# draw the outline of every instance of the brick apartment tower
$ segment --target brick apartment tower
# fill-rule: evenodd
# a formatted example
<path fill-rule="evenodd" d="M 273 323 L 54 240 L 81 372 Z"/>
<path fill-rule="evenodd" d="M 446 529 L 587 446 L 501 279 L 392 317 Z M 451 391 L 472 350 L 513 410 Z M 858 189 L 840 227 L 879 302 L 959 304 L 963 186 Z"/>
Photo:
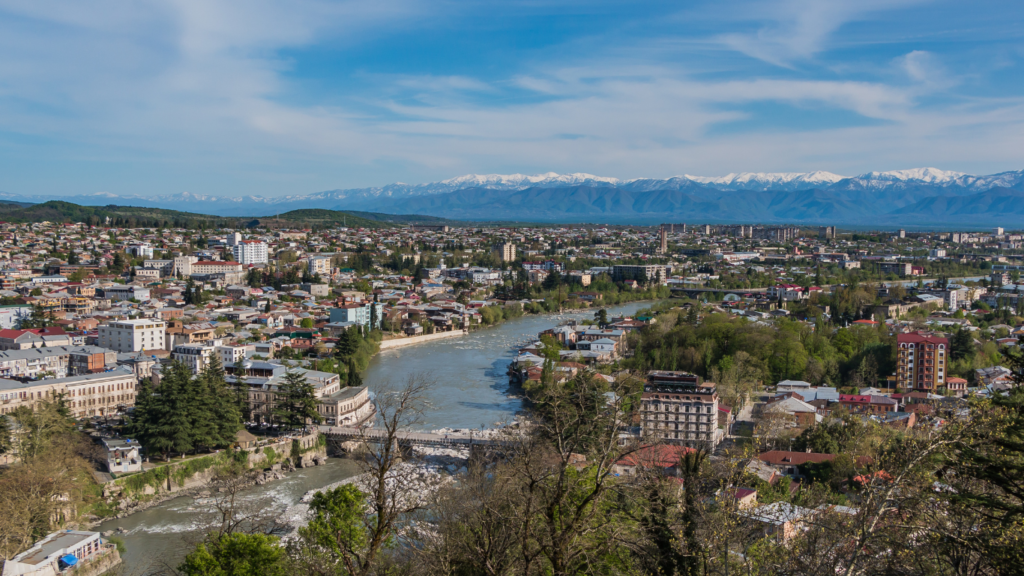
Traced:
<path fill-rule="evenodd" d="M 945 370 L 949 347 L 948 339 L 925 333 L 913 332 L 898 335 L 897 342 L 898 353 L 897 374 L 897 386 L 902 389 L 935 393 L 938 388 L 945 386 L 946 379 Z"/>

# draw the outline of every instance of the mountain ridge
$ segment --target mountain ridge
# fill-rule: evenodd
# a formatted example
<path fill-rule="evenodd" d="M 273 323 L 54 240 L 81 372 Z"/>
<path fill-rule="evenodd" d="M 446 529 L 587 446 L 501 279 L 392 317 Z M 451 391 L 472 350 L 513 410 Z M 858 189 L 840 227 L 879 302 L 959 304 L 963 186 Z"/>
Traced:
<path fill-rule="evenodd" d="M 223 217 L 267 217 L 298 209 L 322 209 L 407 214 L 413 212 L 444 218 L 459 218 L 458 213 L 474 220 L 507 220 L 509 207 L 490 197 L 488 191 L 512 194 L 533 190 L 527 195 L 536 206 L 563 206 L 541 214 L 538 220 L 551 221 L 556 214 L 616 218 L 630 213 L 650 218 L 680 214 L 683 205 L 694 207 L 683 211 L 691 219 L 720 219 L 725 214 L 736 220 L 767 221 L 776 219 L 802 221 L 816 214 L 838 223 L 863 223 L 930 198 L 946 197 L 969 197 L 995 189 L 1024 190 L 1024 169 L 980 176 L 928 167 L 844 176 L 828 172 L 743 172 L 714 177 L 684 175 L 661 179 L 649 178 L 618 179 L 585 173 L 501 174 L 471 174 L 431 183 L 415 184 L 396 183 L 378 187 L 327 190 L 319 192 L 268 197 L 253 195 L 230 197 L 185 192 L 162 196 L 121 195 L 104 192 L 72 196 L 23 196 L 0 192 L 0 200 L 37 203 L 49 200 L 60 200 L 88 206 L 115 205 L 173 209 L 186 205 L 196 211 Z M 920 213 L 900 212 L 906 218 L 945 218 L 935 213 L 937 205 L 954 208 L 976 220 L 995 221 L 1001 214 L 968 213 L 957 203 L 934 201 Z M 752 193 L 741 198 L 745 205 L 720 206 L 727 194 Z M 576 195 L 583 206 L 564 206 L 565 199 Z M 819 191 L 794 197 L 793 192 Z M 642 213 L 635 210 L 633 206 L 647 206 Z M 751 214 L 751 206 L 765 211 Z M 442 199 L 431 203 L 424 198 Z M 422 213 L 416 206 L 431 210 Z"/>

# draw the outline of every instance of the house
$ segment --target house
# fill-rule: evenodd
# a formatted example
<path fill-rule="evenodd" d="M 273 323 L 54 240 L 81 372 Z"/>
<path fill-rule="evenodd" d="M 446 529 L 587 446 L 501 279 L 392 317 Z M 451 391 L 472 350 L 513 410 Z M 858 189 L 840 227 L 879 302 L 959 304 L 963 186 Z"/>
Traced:
<path fill-rule="evenodd" d="M 753 522 L 763 526 L 763 535 L 767 537 L 774 537 L 779 543 L 783 543 L 794 537 L 801 528 L 801 523 L 814 511 L 810 509 L 781 501 L 749 509 L 741 515 Z"/>
<path fill-rule="evenodd" d="M 110 438 L 104 438 L 103 443 L 107 452 L 107 467 L 109 472 L 114 473 L 121 473 L 142 472 L 142 463 L 139 452 L 140 444 L 136 441 L 130 439 Z"/>
<path fill-rule="evenodd" d="M 681 460 L 688 452 L 695 450 L 686 446 L 676 445 L 660 444 L 658 445 L 644 446 L 618 460 L 612 467 L 613 473 L 624 475 L 635 475 L 640 469 L 659 470 L 668 475 L 675 475 Z"/>
<path fill-rule="evenodd" d="M 763 408 L 766 413 L 785 414 L 792 418 L 792 423 L 797 427 L 807 427 L 821 421 L 822 417 L 818 412 L 816 407 L 795 397 L 785 397 L 778 399 L 774 399 Z"/>
<path fill-rule="evenodd" d="M 819 463 L 832 460 L 837 456 L 834 454 L 824 454 L 804 452 L 774 450 L 760 454 L 758 457 L 761 461 L 771 466 L 783 474 L 793 476 L 800 474 L 798 467 L 808 463 Z"/>
<path fill-rule="evenodd" d="M 852 413 L 858 413 L 881 414 L 888 412 L 895 412 L 898 406 L 898 402 L 889 397 L 877 395 L 852 395 L 840 394 L 838 402 Z"/>

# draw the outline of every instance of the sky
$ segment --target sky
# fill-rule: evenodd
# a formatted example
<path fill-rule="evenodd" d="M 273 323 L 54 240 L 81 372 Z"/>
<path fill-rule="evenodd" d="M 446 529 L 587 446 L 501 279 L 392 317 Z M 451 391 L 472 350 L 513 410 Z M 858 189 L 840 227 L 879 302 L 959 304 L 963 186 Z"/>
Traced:
<path fill-rule="evenodd" d="M 823 0 L 640 2 L 505 0 L 495 1 L 149 0 L 0 0 L 0 191 L 21 195 L 138 194 L 286 195 L 334 189 L 435 181 L 469 173 L 583 172 L 620 178 L 723 175 L 733 172 L 801 172 L 824 170 L 844 175 L 928 166 L 977 174 L 1024 169 L 1024 5 L 1021 1 Z"/>

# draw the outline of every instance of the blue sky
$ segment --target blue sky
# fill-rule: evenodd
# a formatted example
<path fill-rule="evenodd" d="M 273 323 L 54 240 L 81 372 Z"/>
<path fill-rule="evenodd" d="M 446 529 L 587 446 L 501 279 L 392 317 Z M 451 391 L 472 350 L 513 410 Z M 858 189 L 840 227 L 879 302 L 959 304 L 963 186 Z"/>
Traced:
<path fill-rule="evenodd" d="M 583 172 L 618 177 L 716 176 L 739 171 L 830 171 L 845 175 L 926 166 L 981 174 L 1024 168 L 1024 4 L 1019 1 L 793 0 L 748 2 L 460 1 L 281 1 L 155 0 L 138 4 L 110 0 L 0 1 L 0 191 L 18 194 L 146 194 L 283 195 L 402 182 L 427 182 L 469 173 Z"/>

